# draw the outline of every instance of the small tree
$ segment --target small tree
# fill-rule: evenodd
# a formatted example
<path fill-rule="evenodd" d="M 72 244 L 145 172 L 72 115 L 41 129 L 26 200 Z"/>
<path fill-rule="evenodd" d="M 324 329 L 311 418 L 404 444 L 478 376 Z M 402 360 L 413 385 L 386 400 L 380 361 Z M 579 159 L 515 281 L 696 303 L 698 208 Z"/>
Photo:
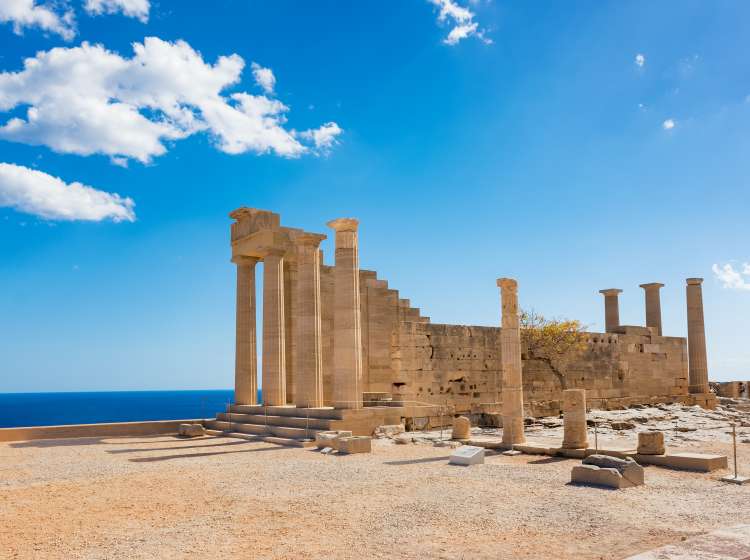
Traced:
<path fill-rule="evenodd" d="M 522 311 L 520 318 L 520 329 L 521 341 L 528 358 L 538 360 L 547 364 L 560 381 L 562 389 L 567 388 L 566 377 L 566 370 L 572 361 L 586 349 L 585 328 L 579 321 L 566 319 L 559 320 L 553 319 L 547 319 L 542 315 L 532 311 Z"/>

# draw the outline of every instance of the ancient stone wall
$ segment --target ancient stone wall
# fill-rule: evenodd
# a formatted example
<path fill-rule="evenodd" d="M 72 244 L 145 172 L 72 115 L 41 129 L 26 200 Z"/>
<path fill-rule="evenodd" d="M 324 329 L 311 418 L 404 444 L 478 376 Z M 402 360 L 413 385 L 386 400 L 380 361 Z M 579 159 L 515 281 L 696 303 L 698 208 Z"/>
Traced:
<path fill-rule="evenodd" d="M 501 381 L 500 328 L 488 327 L 432 324 L 385 282 L 370 271 L 362 271 L 360 278 L 364 372 L 363 387 L 366 392 L 391 394 L 395 400 L 411 403 L 447 404 L 457 413 L 497 413 L 502 400 Z M 596 408 L 617 408 L 641 403 L 678 401 L 687 394 L 687 351 L 685 338 L 657 336 L 654 330 L 643 327 L 619 327 L 616 333 L 588 333 L 587 349 L 578 360 L 566 369 L 566 388 L 586 389 L 589 406 Z M 524 396 L 528 413 L 535 416 L 559 414 L 562 404 L 562 381 L 544 361 L 523 359 Z M 324 321 L 324 375 L 330 375 L 326 359 L 331 343 L 328 312 L 324 311 L 333 285 L 329 270 L 322 272 Z"/>
<path fill-rule="evenodd" d="M 687 348 L 685 338 L 658 336 L 648 329 L 641 327 L 620 327 L 621 333 L 587 333 L 587 348 L 578 359 L 565 370 L 565 388 L 575 388 L 586 389 L 588 405 L 592 408 L 620 408 L 635 404 L 682 401 L 688 394 Z M 530 412 L 536 416 L 557 413 L 561 405 L 562 380 L 545 361 L 538 360 L 524 360 L 524 391 Z"/>

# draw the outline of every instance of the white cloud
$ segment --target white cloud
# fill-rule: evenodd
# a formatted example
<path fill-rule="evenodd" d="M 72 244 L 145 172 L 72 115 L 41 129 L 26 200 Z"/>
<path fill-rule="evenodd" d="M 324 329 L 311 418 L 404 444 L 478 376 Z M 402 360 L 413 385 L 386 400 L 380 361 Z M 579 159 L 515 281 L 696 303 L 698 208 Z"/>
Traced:
<path fill-rule="evenodd" d="M 339 126 L 334 122 L 330 122 L 325 124 L 317 129 L 303 132 L 299 135 L 304 138 L 312 141 L 317 149 L 323 152 L 329 151 L 337 142 L 337 137 L 343 132 Z"/>
<path fill-rule="evenodd" d="M 251 67 L 254 78 L 257 84 L 263 89 L 266 94 L 273 94 L 276 82 L 276 79 L 271 69 L 263 67 L 253 61 Z"/>
<path fill-rule="evenodd" d="M 676 121 L 672 119 L 666 119 L 662 124 L 663 129 L 666 130 L 670 130 L 674 129 L 676 125 Z"/>
<path fill-rule="evenodd" d="M 85 10 L 91 15 L 114 14 L 119 12 L 128 17 L 136 18 L 143 23 L 147 23 L 149 18 L 150 4 L 150 0 L 86 0 L 84 6 Z"/>
<path fill-rule="evenodd" d="M 67 184 L 61 179 L 37 170 L 13 164 L 0 163 L 0 206 L 13 208 L 22 212 L 35 215 L 46 219 L 71 221 L 75 220 L 98 221 L 110 219 L 116 222 L 135 220 L 133 199 L 121 197 L 117 194 L 104 192 L 77 182 Z"/>
<path fill-rule="evenodd" d="M 438 21 L 442 24 L 452 25 L 452 28 L 443 42 L 448 45 L 455 45 L 462 40 L 471 36 L 475 36 L 484 42 L 488 44 L 492 43 L 491 39 L 487 38 L 484 30 L 479 28 L 478 24 L 474 20 L 476 14 L 469 9 L 459 4 L 454 0 L 427 0 L 431 3 L 439 8 Z"/>
<path fill-rule="evenodd" d="M 153 37 L 133 45 L 133 58 L 125 58 L 99 45 L 82 44 L 73 48 L 55 48 L 25 60 L 22 71 L 0 73 L 0 112 L 27 106 L 25 118 L 13 117 L 0 127 L 0 138 L 35 145 L 45 145 L 58 152 L 83 155 L 104 154 L 121 166 L 131 159 L 146 163 L 167 151 L 167 143 L 204 131 L 210 134 L 219 150 L 233 154 L 248 152 L 271 153 L 287 157 L 298 157 L 312 148 L 300 141 L 308 137 L 286 128 L 288 107 L 276 99 L 240 92 L 227 95 L 222 92 L 240 81 L 245 62 L 239 55 L 221 56 L 212 66 L 184 41 L 170 42 Z"/>
<path fill-rule="evenodd" d="M 646 60 L 644 55 L 639 53 L 635 57 L 635 63 L 638 67 L 642 67 L 646 64 L 645 63 Z"/>
<path fill-rule="evenodd" d="M 75 24 L 73 11 L 68 9 L 57 9 L 55 3 L 40 4 L 33 0 L 0 0 L 0 23 L 12 23 L 14 32 L 19 35 L 23 33 L 24 28 L 30 28 L 37 27 L 43 30 L 55 33 L 67 40 L 71 40 L 75 35 Z"/>
<path fill-rule="evenodd" d="M 713 264 L 712 269 L 717 280 L 719 280 L 724 288 L 728 289 L 744 291 L 750 291 L 750 263 L 744 263 L 742 271 L 738 271 L 730 264 L 725 264 L 721 266 Z"/>

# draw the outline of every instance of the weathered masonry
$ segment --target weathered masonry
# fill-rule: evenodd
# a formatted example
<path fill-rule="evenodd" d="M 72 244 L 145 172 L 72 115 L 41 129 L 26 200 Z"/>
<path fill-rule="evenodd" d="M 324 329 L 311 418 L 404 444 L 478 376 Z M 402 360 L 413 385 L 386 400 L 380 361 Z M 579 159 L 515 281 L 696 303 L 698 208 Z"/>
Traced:
<path fill-rule="evenodd" d="M 301 418 L 300 408 L 332 421 L 371 418 L 362 424 L 419 416 L 434 423 L 438 408 L 451 414 L 500 415 L 522 422 L 513 412 L 514 403 L 503 411 L 503 401 L 523 403 L 526 415 L 558 414 L 562 409 L 562 389 L 584 389 L 590 407 L 615 408 L 641 403 L 680 402 L 712 406 L 716 399 L 708 388 L 700 279 L 687 280 L 688 339 L 661 335 L 660 284 L 644 284 L 647 326 L 619 325 L 618 289 L 603 290 L 607 333 L 587 333 L 587 349 L 567 371 L 565 387 L 544 362 L 525 359 L 518 336 L 516 285 L 512 279 L 498 280 L 502 293 L 503 327 L 490 327 L 434 324 L 375 272 L 359 269 L 357 220 L 344 218 L 327 223 L 335 237 L 335 266 L 323 265 L 319 245 L 326 235 L 282 226 L 278 213 L 242 207 L 229 215 L 235 220 L 231 228 L 232 260 L 237 266 L 236 406 L 231 412 L 253 417 L 262 411 L 267 425 L 269 416 Z M 257 263 L 263 262 L 263 333 L 257 333 L 255 279 Z M 262 402 L 257 402 L 257 339 L 262 345 Z M 515 348 L 523 361 L 517 372 Z M 327 408 L 340 412 L 327 414 L 320 411 Z"/>

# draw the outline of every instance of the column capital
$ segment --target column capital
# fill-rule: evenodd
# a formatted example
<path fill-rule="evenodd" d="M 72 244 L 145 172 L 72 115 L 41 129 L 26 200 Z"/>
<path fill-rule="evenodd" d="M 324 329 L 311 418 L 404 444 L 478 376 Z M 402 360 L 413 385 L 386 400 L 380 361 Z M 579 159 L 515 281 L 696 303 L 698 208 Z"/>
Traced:
<path fill-rule="evenodd" d="M 283 257 L 287 254 L 287 250 L 283 248 L 273 247 L 266 247 L 262 252 L 264 259 L 271 257 L 279 257 L 279 258 Z"/>
<path fill-rule="evenodd" d="M 333 229 L 337 232 L 343 232 L 350 231 L 355 232 L 358 230 L 359 222 L 356 218 L 339 218 L 327 222 L 327 226 Z"/>
<path fill-rule="evenodd" d="M 252 266 L 257 264 L 261 259 L 257 257 L 247 256 L 243 256 L 239 255 L 237 256 L 233 256 L 231 260 L 234 264 L 239 265 L 248 265 Z"/>
<path fill-rule="evenodd" d="M 703 283 L 704 279 L 702 278 L 687 278 L 686 281 L 687 285 L 700 285 Z"/>
<path fill-rule="evenodd" d="M 323 240 L 327 239 L 327 236 L 323 234 L 318 234 L 306 232 L 299 234 L 294 237 L 294 243 L 299 246 L 310 246 L 317 247 Z"/>
<path fill-rule="evenodd" d="M 518 284 L 516 280 L 511 278 L 498 278 L 497 281 L 497 286 L 504 290 L 508 289 L 511 290 L 517 290 Z"/>
<path fill-rule="evenodd" d="M 664 285 L 663 283 L 653 282 L 655 283 L 649 283 L 641 284 L 638 286 L 646 290 L 651 289 L 659 289 L 665 286 Z"/>
<path fill-rule="evenodd" d="M 598 292 L 606 296 L 616 296 L 623 292 L 623 290 L 622 289 L 611 288 L 609 289 L 598 290 L 600 291 Z"/>

